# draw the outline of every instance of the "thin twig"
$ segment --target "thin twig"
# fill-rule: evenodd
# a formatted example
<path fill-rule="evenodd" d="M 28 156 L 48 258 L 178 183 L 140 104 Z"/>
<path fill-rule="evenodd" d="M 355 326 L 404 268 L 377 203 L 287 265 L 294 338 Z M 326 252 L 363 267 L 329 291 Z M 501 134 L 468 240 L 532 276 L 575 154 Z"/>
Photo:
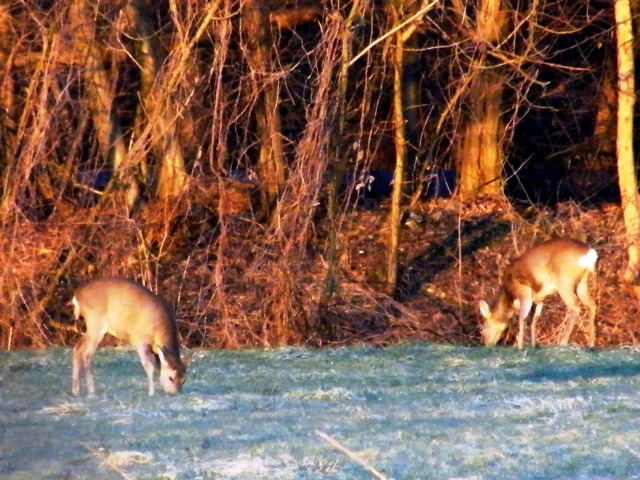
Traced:
<path fill-rule="evenodd" d="M 323 432 L 316 430 L 315 432 L 317 436 L 318 436 L 329 444 L 337 450 L 344 454 L 348 457 L 353 461 L 361 466 L 369 472 L 376 478 L 380 480 L 387 480 L 387 478 L 380 472 L 371 466 L 363 459 L 357 454 L 351 450 L 341 444 L 336 440 L 327 434 Z"/>
<path fill-rule="evenodd" d="M 392 35 L 399 30 L 410 24 L 420 17 L 433 8 L 438 4 L 438 0 L 436 0 L 424 6 L 421 9 L 401 23 L 393 28 L 361 50 L 358 54 L 353 57 L 349 63 L 349 66 L 353 65 L 357 60 L 363 56 L 376 45 L 385 39 Z"/>

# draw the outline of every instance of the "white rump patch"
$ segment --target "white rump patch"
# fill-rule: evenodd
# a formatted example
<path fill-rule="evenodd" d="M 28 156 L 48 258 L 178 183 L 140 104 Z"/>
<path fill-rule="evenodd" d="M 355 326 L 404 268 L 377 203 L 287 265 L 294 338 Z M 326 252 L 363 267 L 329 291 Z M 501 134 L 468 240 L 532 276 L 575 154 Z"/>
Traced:
<path fill-rule="evenodd" d="M 79 317 L 79 303 L 75 296 L 74 295 L 71 302 L 74 308 L 74 318 L 77 320 Z"/>
<path fill-rule="evenodd" d="M 582 256 L 579 260 L 578 264 L 582 267 L 587 269 L 591 271 L 595 271 L 595 265 L 598 257 L 597 253 L 594 249 L 590 249 L 586 255 Z"/>

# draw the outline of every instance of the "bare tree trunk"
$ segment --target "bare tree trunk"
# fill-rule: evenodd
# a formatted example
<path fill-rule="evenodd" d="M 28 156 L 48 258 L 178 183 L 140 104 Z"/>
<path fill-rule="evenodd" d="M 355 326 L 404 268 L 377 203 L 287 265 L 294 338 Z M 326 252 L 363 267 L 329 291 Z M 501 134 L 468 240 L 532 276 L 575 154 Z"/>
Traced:
<path fill-rule="evenodd" d="M 458 193 L 463 198 L 473 197 L 479 194 L 497 195 L 502 192 L 502 180 L 503 154 L 500 141 L 504 133 L 504 126 L 501 120 L 501 110 L 504 86 L 504 80 L 496 71 L 490 69 L 486 53 L 482 53 L 478 61 L 473 64 L 469 74 L 474 75 L 468 97 L 468 113 L 463 131 L 462 143 L 458 151 L 458 160 L 460 180 Z M 501 40 L 508 25 L 508 18 L 502 0 L 480 0 L 476 20 L 476 34 L 478 44 L 495 44 Z"/>
<path fill-rule="evenodd" d="M 403 113 L 405 120 L 406 142 L 406 170 L 412 181 L 410 185 L 414 185 L 419 180 L 415 173 L 418 169 L 416 167 L 421 130 L 423 121 L 421 106 L 422 101 L 421 90 L 421 82 L 420 47 L 421 36 L 414 32 L 405 42 L 404 47 L 403 72 L 402 87 L 403 85 Z M 415 13 L 417 2 L 414 3 L 409 10 L 410 13 Z"/>
<path fill-rule="evenodd" d="M 149 134 L 153 136 L 154 152 L 160 163 L 157 194 L 160 199 L 167 200 L 182 194 L 187 178 L 183 150 L 177 129 L 175 109 L 169 108 L 171 102 L 167 93 L 162 90 L 164 84 L 160 81 L 161 69 L 165 56 L 159 39 L 153 27 L 151 16 L 153 11 L 151 2 L 147 0 L 131 0 L 126 9 L 135 27 L 135 34 L 137 59 L 141 69 L 141 96 L 144 106 L 138 112 L 144 112 L 148 122 L 153 124 L 153 131 Z"/>
<path fill-rule="evenodd" d="M 632 282 L 636 278 L 640 264 L 640 205 L 633 151 L 633 114 L 635 101 L 633 39 L 631 12 L 629 0 L 615 0 L 615 10 L 618 68 L 618 112 L 617 135 L 618 173 L 622 207 L 627 238 L 628 254 L 628 263 L 623 276 L 623 281 Z"/>
<path fill-rule="evenodd" d="M 338 193 L 346 166 L 348 145 L 345 145 L 344 134 L 347 117 L 347 91 L 349 78 L 348 74 L 349 64 L 352 58 L 353 24 L 358 17 L 361 5 L 360 0 L 354 0 L 351 9 L 349 16 L 342 25 L 342 48 L 338 81 L 338 130 L 333 137 L 336 153 L 334 161 L 329 165 L 331 177 L 328 190 L 327 209 L 327 214 L 329 226 L 327 254 L 327 274 L 325 278 L 322 295 L 319 303 L 320 309 L 325 308 L 332 297 L 339 287 L 338 271 L 340 254 L 338 217 L 339 211 Z"/>
<path fill-rule="evenodd" d="M 120 203 L 128 209 L 133 207 L 138 198 L 139 190 L 132 168 L 128 161 L 128 153 L 124 143 L 122 131 L 117 118 L 112 113 L 113 93 L 110 87 L 111 83 L 105 68 L 104 54 L 98 43 L 96 36 L 95 15 L 85 0 L 75 0 L 69 10 L 70 20 L 68 28 L 73 32 L 74 46 L 77 50 L 76 57 L 84 60 L 85 66 L 82 73 L 85 84 L 87 101 L 97 133 L 98 139 L 106 157 L 111 158 L 114 166 L 114 178 L 111 185 L 115 190 Z"/>
<path fill-rule="evenodd" d="M 11 66 L 12 54 L 7 55 L 0 51 L 0 63 L 3 67 L 2 75 L 0 81 L 0 165 L 6 166 L 9 152 L 14 151 L 15 143 L 15 121 L 10 117 L 15 114 L 15 109 L 13 95 L 14 84 Z M 9 9 L 9 5 L 0 5 L 0 40 L 3 45 L 13 45 L 16 41 Z"/>
<path fill-rule="evenodd" d="M 613 53 L 606 56 L 601 74 L 602 80 L 599 89 L 597 100 L 597 109 L 595 119 L 594 134 L 593 134 L 596 147 L 599 168 L 615 168 L 616 134 L 616 116 L 618 103 L 616 90 L 617 86 L 616 77 L 617 71 Z"/>
<path fill-rule="evenodd" d="M 393 19 L 393 28 L 397 30 L 395 34 L 394 56 L 392 61 L 394 74 L 393 118 L 395 143 L 395 164 L 393 186 L 389 219 L 389 232 L 387 264 L 387 289 L 390 294 L 395 292 L 397 284 L 398 256 L 398 248 L 400 243 L 402 214 L 401 207 L 407 157 L 407 120 L 405 116 L 408 107 L 416 107 L 406 102 L 414 98 L 413 86 L 405 84 L 405 47 L 415 34 L 417 15 L 424 15 L 428 9 L 432 8 L 435 3 L 428 4 L 428 0 L 423 0 L 419 9 L 416 8 L 415 0 L 390 0 L 390 8 Z M 412 124 L 408 124 L 411 129 L 416 127 Z"/>
<path fill-rule="evenodd" d="M 269 217 L 285 180 L 285 172 L 282 145 L 281 122 L 279 110 L 279 96 L 278 83 L 273 76 L 270 49 L 271 44 L 269 32 L 270 23 L 268 14 L 263 2 L 259 0 L 244 0 L 243 5 L 243 32 L 248 46 L 247 59 L 252 71 L 252 78 L 254 82 L 254 91 L 258 98 L 256 114 L 258 133 L 260 141 L 260 152 L 258 166 L 258 174 L 261 184 L 261 199 L 263 214 Z"/>
<path fill-rule="evenodd" d="M 388 293 L 392 294 L 395 290 L 397 282 L 398 249 L 400 241 L 401 225 L 401 205 L 404 176 L 406 149 L 404 110 L 402 97 L 403 89 L 402 83 L 404 59 L 404 45 L 402 44 L 401 33 L 397 33 L 393 59 L 394 81 L 393 119 L 395 138 L 395 148 L 396 154 L 393 187 L 391 201 L 391 209 L 389 217 L 389 239 L 387 263 L 387 285 Z"/>
<path fill-rule="evenodd" d="M 1 205 L 0 210 L 0 217 L 4 218 L 10 208 L 6 201 L 8 190 L 6 187 L 10 180 L 11 164 L 9 160 L 16 148 L 15 134 L 16 128 L 16 124 L 15 119 L 11 117 L 16 114 L 13 95 L 14 83 L 11 62 L 13 55 L 7 55 L 0 51 L 0 65 L 3 65 L 2 77 L 0 77 L 0 167 L 5 178 Z M 9 5 L 0 5 L 0 40 L 3 45 L 13 45 L 16 41 L 9 9 Z"/>

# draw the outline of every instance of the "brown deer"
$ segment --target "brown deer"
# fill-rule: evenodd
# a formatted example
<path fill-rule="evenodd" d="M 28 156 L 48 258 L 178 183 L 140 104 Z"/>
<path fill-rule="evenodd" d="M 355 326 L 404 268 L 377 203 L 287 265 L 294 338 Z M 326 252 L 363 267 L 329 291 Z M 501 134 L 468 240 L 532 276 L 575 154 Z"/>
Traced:
<path fill-rule="evenodd" d="M 76 320 L 83 316 L 86 324 L 86 333 L 74 349 L 73 356 L 72 393 L 77 396 L 80 392 L 80 375 L 85 372 L 88 392 L 91 396 L 95 391 L 92 363 L 93 357 L 101 341 L 107 333 L 136 347 L 148 379 L 149 395 L 154 395 L 154 372 L 159 360 L 160 368 L 160 382 L 165 392 L 171 394 L 179 393 L 185 380 L 186 366 L 180 357 L 174 309 L 164 300 L 136 282 L 120 278 L 99 278 L 86 283 L 77 290 L 72 300 Z"/>
<path fill-rule="evenodd" d="M 484 300 L 480 302 L 480 312 L 486 320 L 481 334 L 485 345 L 495 345 L 508 326 L 512 316 L 517 312 L 519 320 L 519 331 L 517 341 L 518 348 L 522 348 L 524 337 L 524 324 L 534 304 L 536 305 L 531 326 L 531 345 L 535 347 L 535 333 L 536 323 L 540 315 L 545 297 L 557 291 L 567 307 L 567 322 L 560 344 L 566 345 L 581 311 L 580 302 L 589 310 L 589 323 L 587 329 L 589 346 L 594 347 L 596 334 L 595 327 L 596 305 L 590 294 L 588 283 L 590 275 L 595 273 L 595 267 L 598 256 L 595 250 L 585 243 L 577 240 L 566 238 L 558 238 L 538 244 L 512 262 L 504 272 L 500 293 L 493 311 Z"/>

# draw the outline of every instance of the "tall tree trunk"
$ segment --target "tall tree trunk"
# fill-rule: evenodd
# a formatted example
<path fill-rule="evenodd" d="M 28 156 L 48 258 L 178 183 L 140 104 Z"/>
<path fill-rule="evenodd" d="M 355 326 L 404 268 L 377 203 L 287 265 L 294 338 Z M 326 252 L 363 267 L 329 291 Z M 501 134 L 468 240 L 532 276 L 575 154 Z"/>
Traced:
<path fill-rule="evenodd" d="M 414 32 L 404 43 L 403 76 L 402 80 L 403 94 L 403 114 L 405 121 L 406 153 L 406 173 L 411 176 L 411 185 L 415 185 L 419 180 L 417 173 L 418 148 L 423 119 L 420 106 L 422 101 L 421 92 L 421 85 L 422 67 L 420 63 L 420 46 L 421 36 Z M 415 13 L 418 2 L 414 2 L 409 10 L 410 13 Z"/>
<path fill-rule="evenodd" d="M 13 55 L 0 51 L 0 63 L 3 67 L 0 78 L 0 168 L 5 169 L 11 152 L 15 151 L 15 121 L 11 116 L 16 114 L 15 109 L 13 92 L 14 86 L 13 73 L 11 64 Z M 4 45 L 14 45 L 16 41 L 15 33 L 12 27 L 12 19 L 10 14 L 9 5 L 0 5 L 0 41 Z"/>
<path fill-rule="evenodd" d="M 347 93 L 349 76 L 348 75 L 349 63 L 352 57 L 353 24 L 360 14 L 361 0 L 353 0 L 349 16 L 342 25 L 340 72 L 338 79 L 338 129 L 331 142 L 335 147 L 335 159 L 329 164 L 330 179 L 327 197 L 327 214 L 329 226 L 327 253 L 327 272 L 319 305 L 320 310 L 325 308 L 332 297 L 339 287 L 338 271 L 340 254 L 338 217 L 339 213 L 339 202 L 338 195 L 348 157 L 347 152 L 349 147 L 344 140 L 344 135 L 347 118 Z"/>
<path fill-rule="evenodd" d="M 605 58 L 601 75 L 602 80 L 599 89 L 597 100 L 597 108 L 595 118 L 594 134 L 593 135 L 596 147 L 598 168 L 606 169 L 615 167 L 616 135 L 616 128 L 617 96 L 616 92 L 617 86 L 617 73 L 614 55 L 612 51 Z"/>
<path fill-rule="evenodd" d="M 460 180 L 458 193 L 463 198 L 473 197 L 479 194 L 495 195 L 502 192 L 502 180 L 503 154 L 500 142 L 504 133 L 504 125 L 501 119 L 501 110 L 504 87 L 504 80 L 497 71 L 490 69 L 488 56 L 483 52 L 472 66 L 469 75 L 474 75 L 468 95 L 468 112 L 462 135 L 462 142 L 458 151 L 458 160 Z M 476 20 L 477 44 L 497 44 L 503 37 L 509 22 L 502 0 L 480 0 Z"/>
<path fill-rule="evenodd" d="M 278 83 L 273 73 L 270 51 L 271 44 L 269 16 L 263 1 L 258 0 L 243 0 L 243 32 L 247 46 L 247 59 L 252 71 L 252 79 L 254 83 L 254 93 L 257 97 L 256 117 L 260 148 L 258 167 L 258 174 L 261 184 L 261 198 L 262 208 L 264 216 L 270 216 L 285 179 L 285 172 L 282 145 L 281 120 L 279 109 L 279 94 Z"/>
<path fill-rule="evenodd" d="M 618 173 L 622 207 L 627 238 L 628 256 L 628 263 L 623 276 L 624 281 L 631 282 L 636 278 L 640 264 L 640 205 L 633 151 L 633 114 L 635 101 L 633 39 L 631 12 L 629 0 L 616 0 L 614 4 L 616 25 L 618 70 L 618 111 L 617 134 Z"/>
<path fill-rule="evenodd" d="M 419 10 L 414 0 L 390 0 L 389 5 L 393 21 L 393 27 L 395 31 L 395 42 L 392 62 L 394 74 L 393 117 L 395 144 L 395 164 L 393 185 L 389 218 L 389 232 L 387 264 L 387 289 L 390 294 L 394 293 L 397 286 L 398 254 L 401 232 L 401 219 L 402 215 L 401 206 L 407 160 L 407 128 L 416 129 L 415 124 L 411 123 L 407 125 L 407 107 L 416 108 L 407 101 L 415 100 L 415 86 L 412 82 L 407 85 L 405 48 L 415 34 L 417 20 L 435 5 L 435 1 L 429 4 L 428 0 L 422 0 Z M 415 58 L 411 57 L 412 63 Z"/>
<path fill-rule="evenodd" d="M 404 45 L 402 44 L 401 33 L 397 33 L 393 60 L 394 82 L 393 119 L 395 138 L 395 149 L 396 153 L 393 185 L 391 201 L 391 210 L 389 216 L 389 240 L 387 262 L 387 285 L 388 293 L 394 293 L 397 282 L 398 251 L 401 231 L 401 205 L 404 176 L 406 149 L 406 144 L 403 99 L 403 87 L 402 83 L 404 59 Z"/>
<path fill-rule="evenodd" d="M 181 194 L 186 184 L 187 176 L 182 145 L 177 129 L 177 122 L 175 109 L 170 107 L 172 103 L 168 92 L 164 91 L 164 84 L 161 80 L 161 68 L 165 58 L 161 43 L 154 28 L 151 16 L 154 12 L 150 0 L 131 0 L 126 9 L 135 29 L 134 35 L 137 59 L 141 69 L 141 97 L 144 107 L 139 109 L 139 113 L 144 112 L 147 121 L 153 125 L 151 134 L 155 155 L 160 163 L 159 169 L 157 194 L 160 199 L 167 200 Z"/>
<path fill-rule="evenodd" d="M 0 219 L 6 218 L 14 205 L 13 190 L 10 186 L 13 181 L 13 173 L 15 169 L 15 162 L 10 161 L 16 150 L 16 122 L 13 117 L 16 113 L 13 94 L 14 86 L 12 62 L 12 55 L 0 51 L 0 63 L 4 70 L 0 79 L 0 168 L 3 177 L 2 186 L 2 197 L 0 201 Z M 0 40 L 3 45 L 12 45 L 16 42 L 9 5 L 0 5 Z"/>
<path fill-rule="evenodd" d="M 73 34 L 76 57 L 84 61 L 85 66 L 82 72 L 86 90 L 86 97 L 100 144 L 106 157 L 112 160 L 114 167 L 114 177 L 111 188 L 115 193 L 118 203 L 130 210 L 138 199 L 139 191 L 132 167 L 128 161 L 128 155 L 119 121 L 112 113 L 113 94 L 109 77 L 105 68 L 104 54 L 97 41 L 95 21 L 97 15 L 91 11 L 90 6 L 85 0 L 74 0 L 69 10 L 70 20 L 68 27 Z"/>

